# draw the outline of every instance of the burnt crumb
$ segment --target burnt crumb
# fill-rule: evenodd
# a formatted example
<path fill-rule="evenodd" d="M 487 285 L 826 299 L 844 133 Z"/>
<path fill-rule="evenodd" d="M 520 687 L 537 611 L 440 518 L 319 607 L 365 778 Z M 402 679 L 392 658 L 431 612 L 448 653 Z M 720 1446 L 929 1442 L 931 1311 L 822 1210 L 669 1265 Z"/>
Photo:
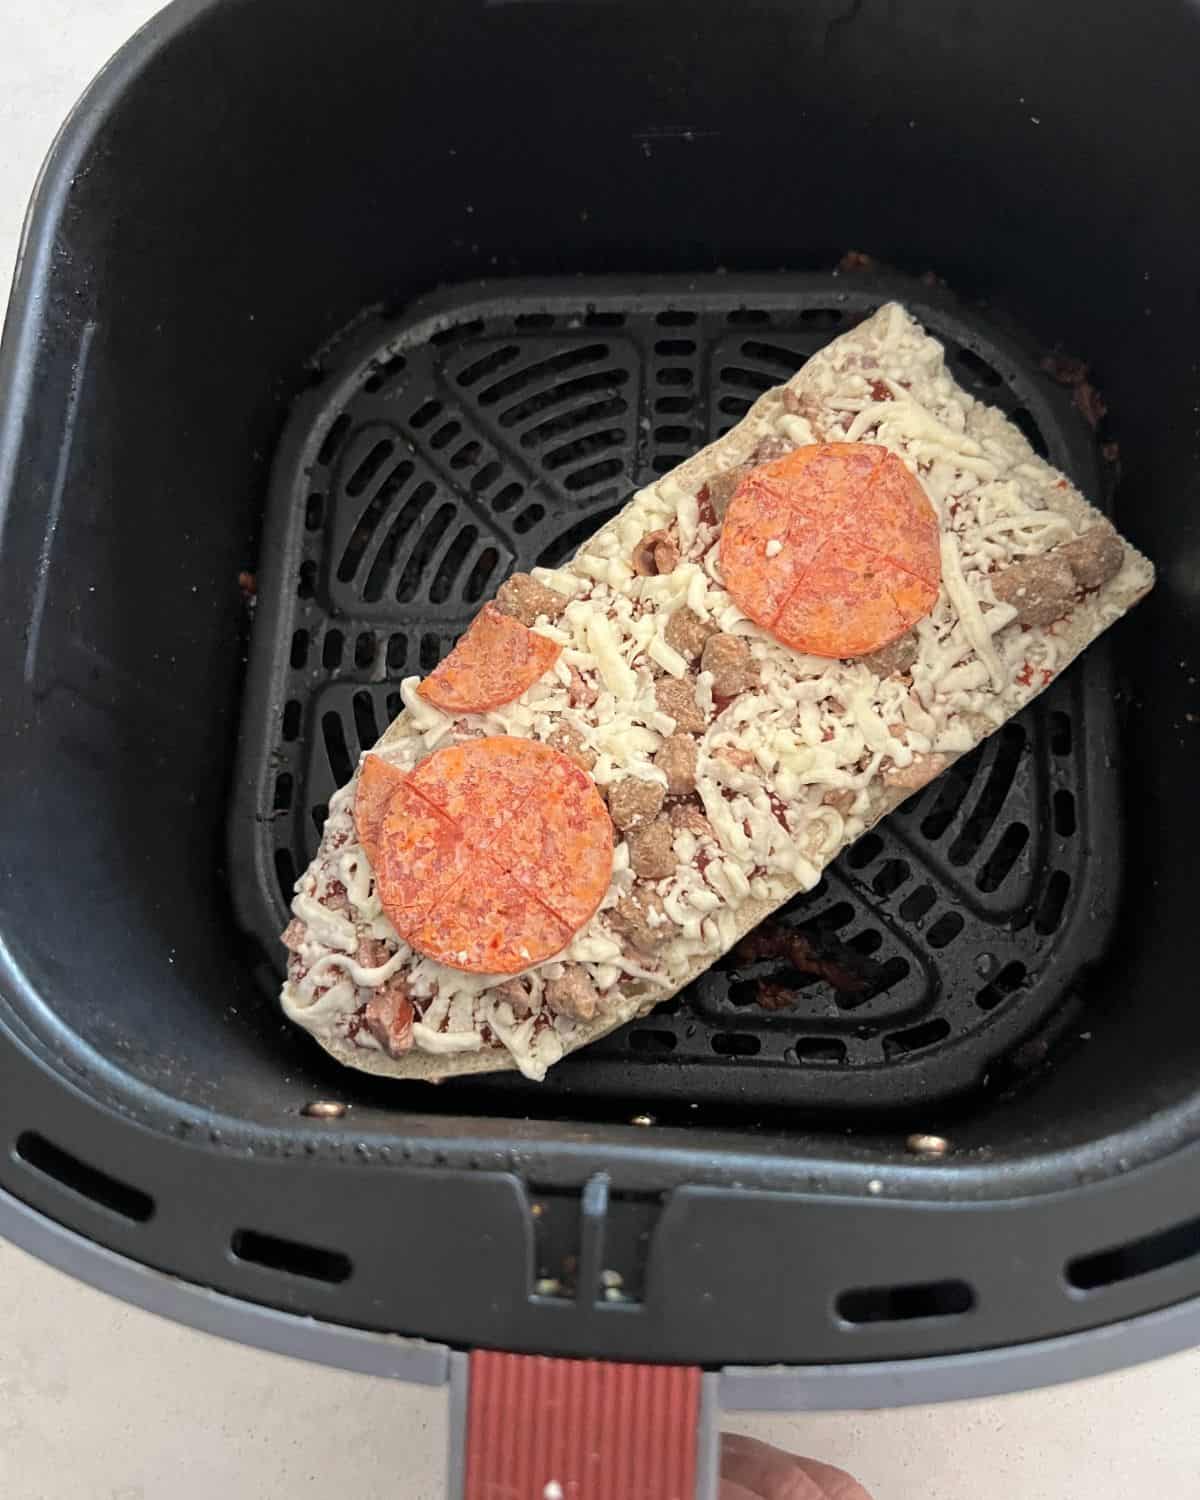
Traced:
<path fill-rule="evenodd" d="M 1094 430 L 1107 414 L 1107 405 L 1101 394 L 1090 382 L 1085 381 L 1074 387 L 1072 395 L 1073 403 Z"/>
<path fill-rule="evenodd" d="M 841 994 L 862 995 L 869 989 L 871 979 L 864 961 L 850 950 L 835 957 L 823 955 L 811 939 L 803 932 L 777 921 L 766 921 L 750 932 L 734 947 L 732 955 L 735 964 L 747 965 L 764 961 L 783 960 L 798 975 L 822 978 Z M 757 1003 L 767 1010 L 781 1009 L 794 1003 L 794 994 L 777 978 L 758 980 Z"/>
<path fill-rule="evenodd" d="M 257 603 L 257 580 L 255 572 L 244 570 L 238 573 L 237 582 L 243 604 L 249 616 L 253 618 Z"/>
<path fill-rule="evenodd" d="M 848 250 L 840 259 L 837 265 L 838 272 L 871 272 L 878 269 L 878 262 L 870 255 L 864 252 L 856 250 Z"/>
<path fill-rule="evenodd" d="M 943 290 L 948 289 L 948 281 L 933 270 L 926 270 L 919 278 L 921 283 L 929 288 Z"/>
<path fill-rule="evenodd" d="M 1040 362 L 1041 369 L 1059 384 L 1072 388 L 1072 402 L 1093 429 L 1097 428 L 1108 412 L 1107 404 L 1101 393 L 1089 378 L 1089 367 L 1086 362 L 1076 357 L 1057 351 L 1044 356 Z"/>
<path fill-rule="evenodd" d="M 1040 362 L 1041 369 L 1061 385 L 1075 386 L 1087 381 L 1089 365 L 1079 358 L 1059 352 L 1054 352 L 1043 356 Z"/>

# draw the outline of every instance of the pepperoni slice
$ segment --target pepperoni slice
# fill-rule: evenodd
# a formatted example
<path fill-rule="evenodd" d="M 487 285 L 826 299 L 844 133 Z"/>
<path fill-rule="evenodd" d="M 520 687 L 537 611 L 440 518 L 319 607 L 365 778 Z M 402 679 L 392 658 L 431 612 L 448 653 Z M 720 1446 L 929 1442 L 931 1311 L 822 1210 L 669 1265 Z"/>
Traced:
<path fill-rule="evenodd" d="M 404 935 L 413 948 L 452 968 L 487 974 L 516 973 L 562 950 L 570 940 L 573 931 L 513 880 L 508 873 L 485 854 L 473 854 L 470 869 L 442 897 L 438 903 L 418 918 Z"/>
<path fill-rule="evenodd" d="M 782 640 L 803 640 L 803 649 L 816 655 L 843 657 L 862 655 L 897 638 L 910 627 L 894 596 L 895 587 L 910 584 L 925 588 L 881 555 L 867 551 L 846 535 L 831 537 L 777 618 L 774 629 Z"/>
<path fill-rule="evenodd" d="M 786 495 L 766 481 L 756 484 L 750 478 L 735 493 L 745 496 L 745 504 L 731 504 L 725 518 L 720 551 L 722 571 L 727 590 L 749 616 L 762 623 L 775 620 L 825 539 L 822 529 L 790 503 Z M 746 598 L 755 600 L 756 614 L 740 602 Z"/>
<path fill-rule="evenodd" d="M 590 777 L 563 756 L 556 756 L 535 794 L 518 810 L 501 833 L 490 853 L 573 932 L 592 918 L 610 884 L 613 858 L 611 822 L 598 791 Z"/>
<path fill-rule="evenodd" d="M 482 609 L 453 650 L 418 687 L 419 695 L 447 714 L 483 713 L 514 701 L 553 666 L 561 651 L 560 646 L 489 603 Z"/>
<path fill-rule="evenodd" d="M 433 753 L 393 791 L 376 843 L 378 858 L 374 863 L 382 905 L 397 931 L 415 950 L 451 967 L 488 974 L 516 973 L 561 951 L 597 908 L 612 878 L 613 826 L 595 785 L 564 754 L 536 741 L 498 736 L 467 741 Z"/>
<path fill-rule="evenodd" d="M 940 539 L 935 512 L 917 480 L 893 454 L 879 445 L 859 444 L 811 444 L 751 471 L 740 484 L 727 511 L 720 546 L 721 567 L 727 589 L 742 611 L 790 647 L 817 655 L 846 658 L 869 653 L 897 638 L 932 609 L 940 583 Z"/>
<path fill-rule="evenodd" d="M 532 794 L 553 762 L 554 752 L 534 741 L 506 736 L 496 736 L 446 747 L 421 763 L 412 774 L 411 784 L 455 822 L 470 830 L 476 847 L 488 847 L 497 833 Z"/>
<path fill-rule="evenodd" d="M 397 786 L 403 784 L 406 779 L 404 773 L 377 755 L 369 755 L 364 758 L 359 771 L 353 814 L 357 837 L 373 868 L 378 864 L 376 841 L 386 815 L 389 802 Z"/>

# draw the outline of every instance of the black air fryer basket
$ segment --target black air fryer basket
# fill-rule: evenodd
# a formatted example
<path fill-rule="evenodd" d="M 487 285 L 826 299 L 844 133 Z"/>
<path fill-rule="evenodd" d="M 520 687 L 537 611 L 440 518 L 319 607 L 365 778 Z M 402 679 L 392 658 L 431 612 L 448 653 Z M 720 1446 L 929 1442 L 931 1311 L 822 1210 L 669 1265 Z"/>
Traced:
<path fill-rule="evenodd" d="M 726 1407 L 880 1405 L 1069 1378 L 1200 1339 L 1200 1012 L 1194 993 L 1200 750 L 1200 11 L 1184 0 L 1130 6 L 954 3 L 441 3 L 179 0 L 110 63 L 62 132 L 37 190 L 0 357 L 1 696 L 0 1229 L 78 1275 L 189 1322 L 327 1362 L 435 1381 L 467 1347 L 704 1366 Z M 686 993 L 531 1084 L 515 1074 L 428 1087 L 342 1072 L 280 1016 L 276 1003 L 289 887 L 314 851 L 328 798 L 396 710 L 399 678 L 432 667 L 510 570 L 564 557 L 633 491 L 736 421 L 756 395 L 892 296 L 941 337 L 957 379 L 1007 412 L 1161 567 L 1156 592 L 1032 707 L 852 849 L 783 918 L 823 955 L 869 976 L 855 994 L 782 964 L 721 962 Z"/>

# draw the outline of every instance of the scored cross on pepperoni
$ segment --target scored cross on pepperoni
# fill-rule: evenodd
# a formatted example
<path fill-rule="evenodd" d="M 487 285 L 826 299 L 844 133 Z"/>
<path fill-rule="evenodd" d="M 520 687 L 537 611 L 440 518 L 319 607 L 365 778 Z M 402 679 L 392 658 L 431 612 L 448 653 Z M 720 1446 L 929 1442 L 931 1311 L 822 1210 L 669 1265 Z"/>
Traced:
<path fill-rule="evenodd" d="M 483 713 L 515 701 L 555 664 L 562 647 L 490 604 L 485 605 L 452 651 L 416 689 L 423 698 L 447 714 Z"/>
<path fill-rule="evenodd" d="M 789 647 L 819 656 L 843 658 L 865 655 L 897 639 L 928 613 L 936 602 L 941 578 L 940 537 L 936 513 L 919 483 L 896 456 L 877 444 L 811 444 L 751 470 L 739 484 L 726 514 L 720 545 L 720 561 L 726 588 L 741 610 Z"/>
<path fill-rule="evenodd" d="M 383 909 L 401 937 L 415 950 L 453 968 L 487 974 L 515 973 L 560 952 L 595 912 L 611 881 L 614 831 L 595 783 L 564 755 L 537 741 L 498 736 L 467 741 L 435 752 L 408 775 L 370 754 L 361 766 L 354 813 L 359 839 L 373 868 Z"/>

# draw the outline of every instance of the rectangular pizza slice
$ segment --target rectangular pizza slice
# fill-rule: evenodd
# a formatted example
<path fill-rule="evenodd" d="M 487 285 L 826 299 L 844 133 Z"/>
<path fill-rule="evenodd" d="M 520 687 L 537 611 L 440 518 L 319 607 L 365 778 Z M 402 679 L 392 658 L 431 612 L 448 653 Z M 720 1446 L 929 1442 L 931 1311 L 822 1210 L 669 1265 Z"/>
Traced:
<path fill-rule="evenodd" d="M 510 578 L 435 673 L 401 683 L 405 709 L 332 802 L 317 856 L 297 883 L 282 1004 L 286 1014 L 342 1062 L 374 1073 L 431 1078 L 514 1067 L 536 1080 L 557 1060 L 674 995 L 780 904 L 816 883 L 824 866 L 852 841 L 1023 707 L 1153 585 L 1153 569 L 1001 413 L 966 394 L 946 370 L 942 348 L 897 304 L 888 305 L 814 356 L 786 385 L 765 393 L 732 431 L 639 493 L 563 567 Z"/>

